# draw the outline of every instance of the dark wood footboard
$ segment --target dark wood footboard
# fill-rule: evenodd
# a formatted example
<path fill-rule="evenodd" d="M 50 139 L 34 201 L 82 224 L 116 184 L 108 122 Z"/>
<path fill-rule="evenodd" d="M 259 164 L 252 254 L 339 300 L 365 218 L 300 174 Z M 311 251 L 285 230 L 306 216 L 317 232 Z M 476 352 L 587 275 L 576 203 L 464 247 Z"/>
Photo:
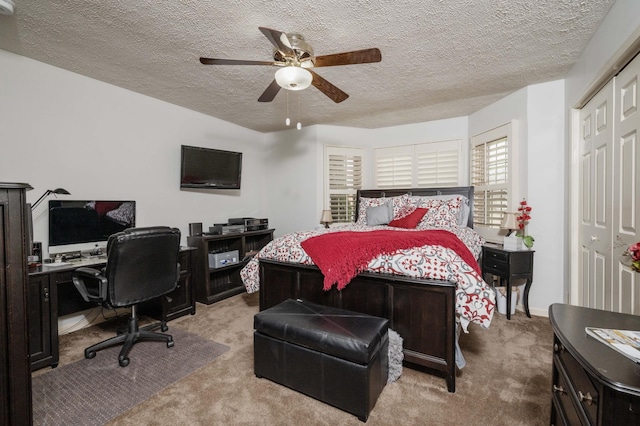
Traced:
<path fill-rule="evenodd" d="M 389 319 L 391 328 L 400 334 L 403 339 L 404 358 L 406 362 L 426 367 L 445 376 L 448 392 L 455 392 L 455 283 L 435 280 L 422 280 L 382 274 L 362 273 L 352 280 L 345 289 L 338 291 L 335 287 L 329 291 L 323 291 L 323 275 L 317 267 L 260 260 L 260 310 L 266 309 L 290 298 L 356 311 Z"/>

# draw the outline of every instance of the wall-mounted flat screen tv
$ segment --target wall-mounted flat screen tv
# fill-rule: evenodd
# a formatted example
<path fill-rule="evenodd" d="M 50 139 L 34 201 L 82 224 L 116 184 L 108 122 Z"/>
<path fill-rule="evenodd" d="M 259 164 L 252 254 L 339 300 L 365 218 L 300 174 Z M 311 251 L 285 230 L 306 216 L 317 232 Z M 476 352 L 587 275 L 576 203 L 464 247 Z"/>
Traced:
<path fill-rule="evenodd" d="M 241 183 L 242 157 L 242 153 L 215 149 L 197 147 L 181 145 L 181 177 L 180 184 L 181 188 L 199 188 L 222 189 L 240 189 Z"/>

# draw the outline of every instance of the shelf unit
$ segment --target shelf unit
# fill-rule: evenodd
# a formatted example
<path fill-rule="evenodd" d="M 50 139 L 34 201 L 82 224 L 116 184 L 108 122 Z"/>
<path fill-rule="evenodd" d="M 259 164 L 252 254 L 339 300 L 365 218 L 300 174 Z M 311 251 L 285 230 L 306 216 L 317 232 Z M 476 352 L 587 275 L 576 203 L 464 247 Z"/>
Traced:
<path fill-rule="evenodd" d="M 245 289 L 240 277 L 240 271 L 249 260 L 242 260 L 251 252 L 260 250 L 272 240 L 274 229 L 251 231 L 219 235 L 201 235 L 188 237 L 188 245 L 196 248 L 196 265 L 194 279 L 196 294 L 196 300 L 201 303 L 210 304 L 243 292 Z M 209 253 L 230 251 L 237 250 L 239 254 L 239 262 L 237 263 L 217 268 L 210 268 L 209 263 Z"/>
<path fill-rule="evenodd" d="M 195 259 L 195 248 L 189 247 L 181 249 L 179 258 L 180 270 L 179 280 L 176 289 L 170 293 L 164 296 L 141 304 L 140 309 L 141 314 L 148 315 L 158 320 L 167 322 L 185 315 L 193 315 L 196 313 L 195 296 L 193 289 L 192 278 L 192 272 L 195 268 L 193 263 Z"/>

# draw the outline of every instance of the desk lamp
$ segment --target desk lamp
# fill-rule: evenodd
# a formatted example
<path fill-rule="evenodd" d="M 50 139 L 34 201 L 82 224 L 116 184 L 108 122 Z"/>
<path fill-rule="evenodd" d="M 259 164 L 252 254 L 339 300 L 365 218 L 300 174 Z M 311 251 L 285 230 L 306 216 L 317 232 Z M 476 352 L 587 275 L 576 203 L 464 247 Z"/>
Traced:
<path fill-rule="evenodd" d="M 45 197 L 51 194 L 61 194 L 70 195 L 70 193 L 66 190 L 62 188 L 57 188 L 53 190 L 47 190 L 31 207 L 31 211 L 33 211 L 36 207 L 38 205 L 43 201 Z"/>

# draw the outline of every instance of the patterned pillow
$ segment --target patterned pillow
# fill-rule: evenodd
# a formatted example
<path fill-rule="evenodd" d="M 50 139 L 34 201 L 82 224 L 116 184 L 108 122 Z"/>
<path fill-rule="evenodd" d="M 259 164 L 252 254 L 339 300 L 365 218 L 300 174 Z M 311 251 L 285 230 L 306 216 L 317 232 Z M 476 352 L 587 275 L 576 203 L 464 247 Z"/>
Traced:
<path fill-rule="evenodd" d="M 355 224 L 362 225 L 367 225 L 366 216 L 366 208 L 379 206 L 389 201 L 391 201 L 393 205 L 394 219 L 406 216 L 414 210 L 416 206 L 411 203 L 411 198 L 408 193 L 403 195 L 394 197 L 373 198 L 361 197 L 358 212 L 358 218 Z"/>
<path fill-rule="evenodd" d="M 419 228 L 426 227 L 445 227 L 443 228 L 458 226 L 458 220 L 463 201 L 461 197 L 446 199 L 423 199 L 419 202 L 418 207 L 427 208 L 428 210 L 427 214 L 423 217 L 418 226 Z"/>
<path fill-rule="evenodd" d="M 388 200 L 392 200 L 393 206 L 393 218 L 398 219 L 406 216 L 414 211 L 416 207 L 411 201 L 411 197 L 408 193 L 403 195 L 389 198 L 385 198 Z"/>
<path fill-rule="evenodd" d="M 126 202 L 121 205 L 116 210 L 112 210 L 106 213 L 106 216 L 123 225 L 130 225 L 134 224 L 135 220 L 135 215 L 134 210 L 135 206 L 133 202 Z"/>
<path fill-rule="evenodd" d="M 470 213 L 469 200 L 468 198 L 460 194 L 441 194 L 443 195 L 423 196 L 412 196 L 412 201 L 415 205 L 419 205 L 422 200 L 436 199 L 441 200 L 448 200 L 456 198 L 460 198 L 462 200 L 460 212 L 459 216 L 457 220 L 457 224 L 464 227 L 468 226 L 468 221 Z"/>

